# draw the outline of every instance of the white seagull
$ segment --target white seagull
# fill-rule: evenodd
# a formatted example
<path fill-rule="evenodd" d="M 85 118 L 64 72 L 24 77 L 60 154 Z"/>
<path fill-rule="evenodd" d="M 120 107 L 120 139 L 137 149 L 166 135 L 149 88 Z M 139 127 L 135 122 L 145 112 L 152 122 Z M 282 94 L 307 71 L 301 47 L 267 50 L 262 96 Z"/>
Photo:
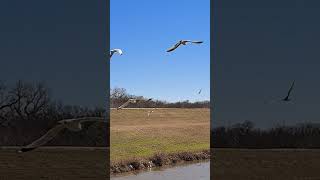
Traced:
<path fill-rule="evenodd" d="M 181 40 L 178 42 L 173 46 L 166 51 L 169 52 L 173 51 L 179 47 L 181 45 L 187 45 L 188 43 L 191 44 L 200 44 L 204 42 L 202 41 L 197 41 L 185 40 Z"/>
<path fill-rule="evenodd" d="M 121 109 L 127 106 L 131 103 L 133 104 L 137 103 L 138 99 L 133 98 L 131 99 L 130 99 L 126 102 L 117 108 L 117 110 Z"/>
<path fill-rule="evenodd" d="M 120 49 L 114 49 L 110 50 L 110 60 L 111 58 L 112 57 L 114 53 L 118 53 L 120 55 L 124 54 L 122 53 L 124 52 Z"/>
<path fill-rule="evenodd" d="M 58 121 L 58 124 L 51 129 L 45 134 L 35 141 L 28 145 L 23 147 L 18 151 L 19 153 L 24 152 L 30 151 L 39 147 L 45 144 L 57 136 L 62 130 L 67 129 L 74 132 L 83 130 L 82 129 L 82 124 L 80 123 L 92 121 L 103 122 L 107 122 L 104 118 L 100 117 L 82 117 L 84 118 L 68 119 Z"/>

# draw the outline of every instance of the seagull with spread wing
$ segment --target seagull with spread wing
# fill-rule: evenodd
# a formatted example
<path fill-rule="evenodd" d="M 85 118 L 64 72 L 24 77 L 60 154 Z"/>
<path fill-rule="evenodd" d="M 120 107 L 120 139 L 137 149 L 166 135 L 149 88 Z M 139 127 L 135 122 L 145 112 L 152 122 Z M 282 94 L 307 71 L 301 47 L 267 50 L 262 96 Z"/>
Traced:
<path fill-rule="evenodd" d="M 139 99 L 132 98 L 130 99 L 123 104 L 117 108 L 117 110 L 121 109 L 127 106 L 132 103 L 133 104 L 137 103 L 137 102 Z"/>
<path fill-rule="evenodd" d="M 107 122 L 104 118 L 100 117 L 82 117 L 84 118 L 68 119 L 58 121 L 58 124 L 51 129 L 45 134 L 30 144 L 21 148 L 18 152 L 25 152 L 30 151 L 39 147 L 45 144 L 57 136 L 62 130 L 67 129 L 74 132 L 80 131 L 84 128 L 82 128 L 82 123 L 87 122 L 93 121 L 98 122 Z"/>
<path fill-rule="evenodd" d="M 178 47 L 182 45 L 193 44 L 200 44 L 204 42 L 202 41 L 197 41 L 185 40 L 181 40 L 178 42 L 173 46 L 166 51 L 169 52 L 173 51 L 178 48 Z"/>
<path fill-rule="evenodd" d="M 118 53 L 120 55 L 124 54 L 122 53 L 124 52 L 120 49 L 114 49 L 110 50 L 110 60 L 111 58 L 113 55 L 113 54 Z"/>

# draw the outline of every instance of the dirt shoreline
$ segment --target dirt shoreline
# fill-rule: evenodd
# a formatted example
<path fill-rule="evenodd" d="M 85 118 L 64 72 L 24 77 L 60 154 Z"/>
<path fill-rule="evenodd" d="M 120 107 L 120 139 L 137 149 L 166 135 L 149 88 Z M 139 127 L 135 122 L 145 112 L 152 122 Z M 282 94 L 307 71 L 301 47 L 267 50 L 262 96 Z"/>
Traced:
<path fill-rule="evenodd" d="M 111 175 L 129 172 L 132 171 L 143 170 L 154 167 L 158 167 L 169 166 L 184 162 L 189 162 L 203 160 L 209 160 L 210 158 L 210 150 L 202 150 L 204 151 L 196 152 L 188 152 L 174 153 L 166 154 L 158 153 L 151 157 L 146 159 L 139 159 L 139 158 L 112 163 L 111 162 L 110 171 Z"/>

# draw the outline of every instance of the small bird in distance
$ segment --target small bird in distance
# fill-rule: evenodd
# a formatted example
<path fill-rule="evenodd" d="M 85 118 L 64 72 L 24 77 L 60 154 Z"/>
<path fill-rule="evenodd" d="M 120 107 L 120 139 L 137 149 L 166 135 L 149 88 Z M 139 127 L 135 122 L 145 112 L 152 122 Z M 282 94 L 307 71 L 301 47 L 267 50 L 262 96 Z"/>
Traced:
<path fill-rule="evenodd" d="M 291 100 L 290 96 L 292 91 L 295 84 L 295 81 L 293 81 L 287 93 L 287 96 L 281 99 L 274 100 L 267 102 L 269 101 L 265 101 L 265 105 L 266 104 L 274 102 L 286 102 L 291 101 Z"/>
<path fill-rule="evenodd" d="M 284 101 L 289 101 L 292 99 L 289 98 L 294 86 L 295 82 L 296 81 L 293 81 L 289 90 L 286 97 L 281 100 Z"/>

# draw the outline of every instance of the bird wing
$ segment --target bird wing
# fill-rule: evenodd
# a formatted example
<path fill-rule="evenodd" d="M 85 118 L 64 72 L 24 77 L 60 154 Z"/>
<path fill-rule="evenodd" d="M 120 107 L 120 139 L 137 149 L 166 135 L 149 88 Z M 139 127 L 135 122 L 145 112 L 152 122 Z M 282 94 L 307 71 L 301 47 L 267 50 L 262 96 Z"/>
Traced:
<path fill-rule="evenodd" d="M 181 45 L 181 41 L 180 41 L 173 46 L 166 51 L 169 52 L 170 52 L 174 50 L 180 46 Z"/>
<path fill-rule="evenodd" d="M 51 140 L 55 137 L 56 137 L 59 132 L 65 128 L 66 127 L 62 124 L 59 124 L 57 125 L 51 129 L 45 134 L 38 139 L 33 142 L 30 144 L 24 147 L 19 151 L 24 152 L 32 150 L 44 144 L 45 144 Z"/>
<path fill-rule="evenodd" d="M 93 121 L 98 122 L 108 122 L 105 118 L 101 117 L 85 117 L 83 118 L 79 118 L 79 119 L 81 123 L 84 122 L 89 122 Z"/>
<path fill-rule="evenodd" d="M 130 101 L 130 98 L 129 100 L 117 108 L 117 109 L 121 109 L 129 105 Z"/>
<path fill-rule="evenodd" d="M 274 100 L 266 100 L 265 99 L 264 104 L 270 104 L 282 101 L 283 100 L 276 99 L 272 99 Z"/>
<path fill-rule="evenodd" d="M 292 90 L 294 86 L 295 82 L 296 81 L 293 81 L 291 86 L 288 92 L 287 97 L 289 97 Z"/>
<path fill-rule="evenodd" d="M 203 43 L 203 41 L 190 41 L 193 43 L 199 44 Z"/>
<path fill-rule="evenodd" d="M 112 50 L 110 52 L 110 59 L 112 56 L 115 52 L 116 51 Z"/>
<path fill-rule="evenodd" d="M 124 52 L 120 49 L 115 49 L 117 53 L 119 53 L 121 56 L 123 53 Z"/>
<path fill-rule="evenodd" d="M 68 123 L 73 123 L 77 122 L 77 121 L 81 123 L 84 122 L 93 121 L 97 121 L 108 122 L 104 119 L 106 118 L 100 117 L 80 117 L 82 118 L 67 119 L 62 120 L 57 123 L 65 123 L 63 122 Z"/>

